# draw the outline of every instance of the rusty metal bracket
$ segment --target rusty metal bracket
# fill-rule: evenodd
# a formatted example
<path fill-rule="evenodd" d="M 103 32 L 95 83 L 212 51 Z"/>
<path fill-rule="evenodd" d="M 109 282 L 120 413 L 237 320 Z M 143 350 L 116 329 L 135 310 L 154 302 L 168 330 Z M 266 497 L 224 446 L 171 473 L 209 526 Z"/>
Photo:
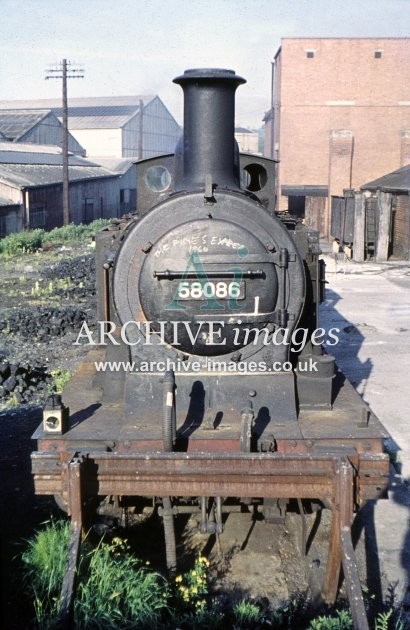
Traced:
<path fill-rule="evenodd" d="M 326 602 L 332 603 L 336 600 L 341 566 L 343 566 L 344 578 L 346 583 L 347 593 L 352 614 L 353 626 L 355 630 L 369 630 L 368 622 L 359 578 L 351 535 L 351 527 L 353 519 L 355 470 L 347 459 L 343 458 L 339 460 L 336 470 L 335 485 L 335 500 L 334 504 L 325 580 L 323 590 L 323 596 Z"/>
<path fill-rule="evenodd" d="M 67 566 L 63 582 L 60 601 L 59 626 L 62 630 L 67 630 L 72 627 L 73 619 L 73 605 L 75 590 L 75 582 L 83 525 L 83 506 L 82 475 L 84 463 L 80 457 L 75 456 L 68 462 L 64 464 L 64 471 L 67 477 L 68 497 L 68 507 L 71 518 L 71 532 L 68 547 L 68 551 Z"/>

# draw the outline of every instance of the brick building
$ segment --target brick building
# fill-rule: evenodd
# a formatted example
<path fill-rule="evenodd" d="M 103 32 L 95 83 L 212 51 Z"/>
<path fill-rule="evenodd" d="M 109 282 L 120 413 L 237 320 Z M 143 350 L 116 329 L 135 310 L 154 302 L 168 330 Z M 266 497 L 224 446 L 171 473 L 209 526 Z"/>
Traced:
<path fill-rule="evenodd" d="M 285 38 L 274 59 L 273 108 L 265 117 L 265 155 L 279 160 L 277 207 L 303 217 L 327 235 L 329 228 L 330 195 L 342 195 L 343 189 L 358 188 L 365 182 L 410 163 L 410 38 Z"/>

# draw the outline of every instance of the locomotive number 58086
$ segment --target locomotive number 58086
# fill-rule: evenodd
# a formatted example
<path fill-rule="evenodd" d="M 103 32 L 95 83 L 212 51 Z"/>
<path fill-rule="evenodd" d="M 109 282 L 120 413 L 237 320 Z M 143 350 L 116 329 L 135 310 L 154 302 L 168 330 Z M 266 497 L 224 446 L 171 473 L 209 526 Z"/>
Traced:
<path fill-rule="evenodd" d="M 222 281 L 214 282 L 210 281 L 202 282 L 196 281 L 192 282 L 188 281 L 179 282 L 178 291 L 178 299 L 183 300 L 190 300 L 194 299 L 201 300 L 206 300 L 214 298 L 221 299 L 243 299 L 245 296 L 245 282 L 234 281 L 228 282 Z"/>

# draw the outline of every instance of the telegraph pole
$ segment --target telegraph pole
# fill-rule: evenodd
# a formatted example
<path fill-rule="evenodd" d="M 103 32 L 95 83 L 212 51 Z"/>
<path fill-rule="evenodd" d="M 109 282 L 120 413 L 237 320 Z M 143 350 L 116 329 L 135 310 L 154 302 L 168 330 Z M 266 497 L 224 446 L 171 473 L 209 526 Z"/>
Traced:
<path fill-rule="evenodd" d="M 69 180 L 68 157 L 68 114 L 67 91 L 67 79 L 76 78 L 84 78 L 84 69 L 73 67 L 70 61 L 63 59 L 60 63 L 46 71 L 45 79 L 62 79 L 62 98 L 63 120 L 63 142 L 62 146 L 63 158 L 63 221 L 64 225 L 68 225 L 70 221 L 69 196 Z"/>

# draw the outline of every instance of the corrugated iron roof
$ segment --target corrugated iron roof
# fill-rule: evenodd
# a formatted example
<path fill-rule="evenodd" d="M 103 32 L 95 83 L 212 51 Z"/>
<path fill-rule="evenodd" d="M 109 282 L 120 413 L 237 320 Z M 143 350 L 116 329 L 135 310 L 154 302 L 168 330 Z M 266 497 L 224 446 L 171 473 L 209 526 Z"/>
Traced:
<path fill-rule="evenodd" d="M 68 104 L 69 108 L 84 108 L 120 106 L 133 106 L 138 107 L 140 99 L 144 102 L 145 107 L 156 95 L 129 95 L 127 96 L 82 97 L 68 98 Z M 0 109 L 51 109 L 53 110 L 62 108 L 61 99 L 33 99 L 29 100 L 0 100 Z"/>
<path fill-rule="evenodd" d="M 0 196 L 0 207 L 19 205 L 20 205 L 19 203 L 8 198 Z"/>
<path fill-rule="evenodd" d="M 29 143 L 15 143 L 7 141 L 0 141 L 0 150 L 15 153 L 19 152 L 22 153 L 38 153 L 61 154 L 62 148 L 56 145 L 40 145 Z"/>
<path fill-rule="evenodd" d="M 0 132 L 9 140 L 14 141 L 21 137 L 47 116 L 52 113 L 50 109 L 40 110 L 20 110 L 10 109 L 8 110 L 0 109 Z"/>
<path fill-rule="evenodd" d="M 139 103 L 141 99 L 145 107 L 157 96 L 153 95 L 137 95 L 133 96 L 125 96 L 70 98 L 68 102 L 69 128 L 74 130 L 94 128 L 98 129 L 111 128 L 122 128 L 139 110 Z M 60 99 L 40 99 L 36 100 L 12 101 L 0 101 L 0 111 L 11 110 L 24 112 L 29 111 L 35 116 L 35 112 L 51 110 L 57 118 L 62 118 L 63 113 Z"/>
<path fill-rule="evenodd" d="M 69 106 L 69 117 L 83 117 L 87 116 L 110 117 L 116 117 L 116 116 L 128 118 L 139 111 L 139 102 L 131 105 L 117 105 L 83 106 L 79 107 Z M 62 107 L 58 108 L 53 108 L 53 112 L 60 118 L 63 114 Z M 144 108 L 146 104 L 144 101 Z"/>
<path fill-rule="evenodd" d="M 2 151 L 2 145 L 0 142 L 0 164 L 6 164 L 49 165 L 53 166 L 62 165 L 63 156 L 61 151 L 57 153 L 18 152 L 13 152 L 8 150 Z M 98 164 L 77 156 L 70 154 L 69 157 L 69 165 L 74 166 L 99 166 Z"/>
<path fill-rule="evenodd" d="M 110 171 L 115 173 L 122 174 L 126 173 L 133 164 L 135 164 L 135 158 L 93 158 L 97 163 Z"/>
<path fill-rule="evenodd" d="M 360 189 L 374 191 L 378 190 L 387 191 L 397 191 L 410 192 L 410 165 L 407 165 L 381 177 L 361 186 Z"/>
<path fill-rule="evenodd" d="M 37 187 L 45 185 L 56 184 L 62 183 L 62 166 L 43 165 L 11 164 L 0 164 L 0 181 L 22 188 L 31 187 Z M 69 166 L 69 180 L 72 182 L 87 179 L 106 177 L 115 177 L 115 175 L 103 167 L 95 166 L 80 166 Z"/>
<path fill-rule="evenodd" d="M 69 130 L 94 129 L 115 129 L 122 128 L 135 114 L 135 110 L 131 116 L 97 116 L 93 115 L 79 116 L 71 116 L 69 113 L 68 123 Z"/>

